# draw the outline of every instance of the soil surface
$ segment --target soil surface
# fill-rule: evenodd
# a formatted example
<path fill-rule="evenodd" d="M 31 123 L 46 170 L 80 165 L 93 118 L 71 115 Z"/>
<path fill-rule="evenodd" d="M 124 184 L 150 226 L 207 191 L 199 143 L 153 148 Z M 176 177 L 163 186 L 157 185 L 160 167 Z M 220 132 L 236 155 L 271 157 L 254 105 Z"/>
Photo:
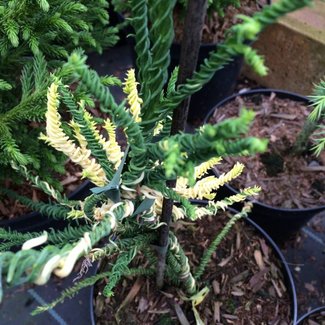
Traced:
<path fill-rule="evenodd" d="M 205 299 L 197 308 L 201 318 L 205 324 L 249 324 L 253 325 L 274 324 L 290 324 L 290 300 L 288 291 L 285 287 L 279 261 L 265 241 L 249 226 L 243 222 L 238 222 L 213 255 L 204 275 L 199 284 L 201 289 L 208 285 L 209 292 Z M 148 325 L 155 324 L 196 324 L 190 303 L 184 301 L 181 297 L 181 292 L 172 287 L 167 286 L 161 291 L 157 290 L 153 281 L 145 278 L 125 278 L 115 291 L 115 296 L 107 298 L 102 295 L 103 288 L 109 279 L 98 283 L 95 288 L 94 306 L 98 325 L 118 324 L 115 317 L 118 309 L 122 304 L 126 306 L 117 314 L 122 323 Z M 197 223 L 181 222 L 174 226 L 174 230 L 189 260 L 192 267 L 196 268 L 203 253 L 224 225 L 227 217 L 225 213 L 216 217 L 204 218 Z M 134 265 L 146 266 L 144 259 L 139 257 Z"/>
<path fill-rule="evenodd" d="M 240 0 L 240 7 L 229 6 L 225 11 L 224 17 L 219 16 L 216 12 L 209 14 L 205 19 L 205 24 L 202 33 L 202 43 L 217 43 L 224 40 L 226 31 L 231 27 L 241 21 L 236 17 L 239 14 L 243 14 L 248 16 L 252 16 L 256 12 L 260 11 L 268 2 L 267 0 Z M 185 15 L 185 9 L 176 7 L 174 12 L 175 42 L 180 43 L 182 39 L 184 19 Z"/>
<path fill-rule="evenodd" d="M 287 99 L 278 98 L 274 93 L 269 96 L 256 95 L 245 97 L 240 97 L 215 111 L 209 123 L 216 123 L 226 118 L 237 116 L 240 109 L 244 107 L 252 109 L 256 112 L 256 117 L 250 128 L 249 135 L 270 140 L 266 153 L 245 157 L 225 158 L 222 164 L 217 167 L 220 172 L 228 171 L 237 160 L 246 166 L 243 174 L 233 181 L 230 185 L 237 189 L 255 185 L 261 186 L 262 190 L 258 198 L 259 201 L 276 207 L 289 208 L 307 208 L 325 205 L 325 158 L 324 153 L 318 158 L 311 154 L 309 148 L 301 155 L 292 155 L 291 150 L 300 131 L 309 113 L 309 109 L 305 104 Z"/>

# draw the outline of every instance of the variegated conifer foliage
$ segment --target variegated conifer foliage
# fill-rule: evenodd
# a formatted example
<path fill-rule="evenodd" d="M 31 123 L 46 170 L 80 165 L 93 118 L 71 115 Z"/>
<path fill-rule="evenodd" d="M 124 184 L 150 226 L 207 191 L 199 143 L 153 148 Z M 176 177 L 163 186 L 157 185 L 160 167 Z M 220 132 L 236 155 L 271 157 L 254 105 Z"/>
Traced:
<path fill-rule="evenodd" d="M 238 162 L 229 172 L 217 177 L 207 175 L 208 170 L 215 164 L 221 163 L 221 157 L 262 152 L 266 146 L 266 141 L 244 137 L 253 118 L 253 112 L 244 110 L 238 118 L 230 119 L 216 125 L 206 125 L 192 134 L 180 134 L 168 136 L 170 121 L 168 116 L 180 101 L 200 88 L 220 65 L 229 61 L 232 55 L 246 51 L 245 39 L 254 39 L 261 26 L 273 21 L 276 17 L 301 6 L 302 1 L 283 0 L 266 9 L 255 18 L 245 19 L 242 25 L 237 26 L 218 52 L 213 53 L 196 75 L 185 84 L 176 88 L 177 69 L 167 83 L 167 70 L 172 29 L 170 14 L 175 2 L 166 0 L 154 1 L 134 0 L 132 22 L 135 28 L 136 48 L 140 63 L 137 79 L 133 70 L 129 70 L 122 86 L 126 94 L 127 100 L 118 105 L 109 88 L 104 86 L 100 77 L 85 64 L 86 58 L 77 51 L 71 55 L 64 68 L 74 74 L 76 80 L 92 97 L 100 102 L 101 109 L 110 115 L 100 128 L 83 103 L 77 101 L 73 93 L 56 77 L 48 90 L 46 134 L 40 136 L 56 149 L 61 151 L 82 168 L 84 177 L 88 177 L 95 185 L 91 194 L 84 201 L 70 201 L 64 197 L 55 194 L 54 190 L 19 166 L 15 168 L 28 177 L 36 186 L 45 190 L 56 200 L 52 203 L 33 202 L 10 191 L 5 192 L 33 208 L 49 212 L 55 218 L 85 223 L 82 227 L 72 224 L 62 231 L 22 234 L 1 229 L 0 236 L 4 243 L 0 245 L 0 268 L 6 283 L 10 285 L 25 282 L 45 284 L 53 273 L 60 277 L 69 275 L 78 259 L 83 256 L 93 260 L 116 253 L 118 257 L 109 271 L 78 283 L 73 287 L 63 292 L 60 298 L 48 306 L 40 307 L 37 312 L 43 311 L 75 293 L 84 286 L 92 284 L 100 278 L 108 276 L 109 281 L 104 291 L 105 296 L 111 296 L 115 287 L 122 275 L 139 274 L 152 274 L 157 260 L 150 247 L 157 237 L 163 197 L 174 199 L 173 216 L 175 221 L 186 218 L 193 220 L 215 214 L 233 204 L 258 193 L 259 187 L 242 189 L 239 194 L 231 196 L 220 201 L 212 201 L 218 188 L 238 176 L 244 168 Z M 187 259 L 174 234 L 170 232 L 170 248 L 167 255 L 167 278 L 173 283 L 182 284 L 187 294 L 193 295 L 198 288 L 197 280 L 202 272 L 202 266 L 194 277 Z M 65 133 L 58 109 L 60 104 L 65 106 L 71 115 L 72 137 Z M 147 257 L 150 267 L 146 271 L 131 268 L 130 264 L 140 250 Z M 230 229 L 235 221 L 247 215 L 247 208 L 230 220 L 225 229 L 212 244 L 217 245 Z M 118 143 L 114 132 L 119 127 L 127 139 L 127 147 L 121 147 Z M 190 198 L 208 200 L 206 205 L 202 207 L 191 204 Z M 175 190 L 166 187 L 165 180 L 178 178 Z M 264 72 L 265 68 L 256 53 L 250 52 L 258 61 L 258 70 Z M 8 250 L 15 245 L 22 245 L 22 249 L 15 253 Z M 206 265 L 211 256 L 205 255 L 201 265 Z"/>

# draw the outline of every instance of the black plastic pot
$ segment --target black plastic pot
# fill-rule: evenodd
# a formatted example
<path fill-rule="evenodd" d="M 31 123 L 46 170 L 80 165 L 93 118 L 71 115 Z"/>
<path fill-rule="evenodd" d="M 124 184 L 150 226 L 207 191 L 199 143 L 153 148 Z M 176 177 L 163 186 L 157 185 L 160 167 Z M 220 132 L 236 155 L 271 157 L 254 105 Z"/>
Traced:
<path fill-rule="evenodd" d="M 310 220 L 314 216 L 319 213 L 325 211 L 325 206 L 321 206 L 313 208 L 295 209 L 280 208 L 271 206 L 258 201 L 254 201 L 254 206 L 250 218 L 264 229 L 275 239 L 280 241 L 289 238 L 287 237 L 296 232 Z M 308 98 L 291 92 L 274 89 L 256 89 L 233 95 L 220 102 L 209 112 L 205 118 L 204 123 L 208 123 L 215 110 L 234 100 L 236 97 L 241 96 L 241 97 L 258 95 L 269 95 L 274 92 L 279 98 L 286 98 L 305 103 L 310 104 Z M 220 192 L 221 197 L 237 194 L 239 192 L 229 185 L 225 185 Z M 240 204 L 235 207 L 240 210 Z"/>
<path fill-rule="evenodd" d="M 58 229 L 63 227 L 66 223 L 62 220 L 57 220 L 49 219 L 48 217 L 37 212 L 32 212 L 25 215 L 9 220 L 0 221 L 0 228 L 4 228 L 8 229 L 25 232 L 32 231 L 41 231 L 50 228 L 50 227 Z M 86 181 L 75 190 L 69 197 L 70 199 L 77 200 L 85 198 L 90 193 L 90 189 L 93 185 L 88 181 Z"/>
<path fill-rule="evenodd" d="M 37 306 L 50 302 L 59 296 L 60 291 L 70 287 L 74 284 L 74 279 L 79 275 L 74 271 L 70 276 L 59 281 L 53 277 L 46 285 L 24 290 L 18 287 L 5 290 L 4 302 L 0 304 L 0 324 L 12 325 L 29 324 L 33 325 L 46 324 L 52 325 L 63 324 L 89 324 L 93 310 L 89 308 L 88 299 L 91 288 L 86 288 L 82 290 L 72 299 L 66 299 L 65 303 L 59 305 L 54 309 L 36 316 L 29 315 Z M 15 219 L 0 222 L 0 227 L 24 232 L 31 231 L 41 231 L 50 228 L 61 229 L 66 226 L 65 220 L 54 220 L 47 217 L 36 212 L 32 212 Z M 89 195 L 91 186 L 93 188 L 92 182 L 86 181 L 75 190 L 68 198 L 76 200 L 82 199 Z M 89 277 L 96 274 L 97 267 L 95 265 L 90 268 L 85 277 Z"/>
<path fill-rule="evenodd" d="M 325 306 L 324 306 L 312 310 L 304 315 L 297 321 L 296 325 L 303 325 L 305 320 L 306 322 L 311 316 L 322 315 L 323 317 L 322 322 L 323 320 L 322 325 L 325 320 Z M 307 325 L 307 323 L 304 324 Z"/>
<path fill-rule="evenodd" d="M 243 64 L 243 59 L 241 56 L 237 56 L 228 64 L 216 72 L 210 81 L 198 92 L 191 96 L 191 101 L 189 109 L 188 120 L 190 122 L 201 121 L 215 103 L 223 99 L 233 93 L 236 83 L 238 77 Z M 170 56 L 171 54 L 170 72 L 179 64 L 181 44 L 173 43 L 171 47 Z M 202 44 L 199 51 L 198 66 L 204 62 L 210 52 L 215 50 L 217 45 L 215 44 Z"/>
<path fill-rule="evenodd" d="M 296 325 L 297 319 L 297 315 L 298 309 L 296 289 L 293 277 L 286 260 L 279 247 L 267 233 L 257 224 L 252 220 L 249 217 L 244 220 L 255 229 L 257 233 L 258 233 L 266 240 L 267 244 L 271 247 L 278 258 L 282 267 L 281 269 L 283 274 L 286 287 L 287 288 L 291 298 L 291 302 L 292 324 Z M 96 325 L 93 305 L 94 285 L 91 289 L 89 298 L 90 300 L 92 325 Z M 193 204 L 202 205 L 206 205 L 208 201 L 200 200 L 191 200 Z M 233 213 L 239 213 L 234 209 L 229 209 Z"/>
<path fill-rule="evenodd" d="M 93 315 L 92 306 L 89 305 L 89 298 L 91 287 L 87 287 L 81 290 L 71 299 L 67 298 L 63 303 L 59 304 L 54 308 L 35 316 L 31 316 L 31 312 L 37 307 L 45 303 L 49 303 L 57 298 L 63 290 L 69 288 L 75 284 L 74 279 L 79 275 L 74 271 L 69 277 L 59 280 L 53 276 L 46 285 L 33 287 L 22 289 L 20 286 L 9 289 L 5 289 L 3 302 L 0 305 L 0 325 L 9 325 L 58 325 L 91 324 Z M 82 279 L 96 275 L 97 266 L 93 265 Z"/>
<path fill-rule="evenodd" d="M 296 324 L 297 320 L 298 306 L 296 289 L 294 279 L 287 262 L 279 247 L 266 231 L 262 228 L 250 218 L 246 218 L 245 221 L 255 229 L 257 233 L 261 235 L 271 247 L 281 263 L 282 268 L 282 272 L 284 277 L 286 288 L 288 289 L 291 299 L 292 324 Z"/>

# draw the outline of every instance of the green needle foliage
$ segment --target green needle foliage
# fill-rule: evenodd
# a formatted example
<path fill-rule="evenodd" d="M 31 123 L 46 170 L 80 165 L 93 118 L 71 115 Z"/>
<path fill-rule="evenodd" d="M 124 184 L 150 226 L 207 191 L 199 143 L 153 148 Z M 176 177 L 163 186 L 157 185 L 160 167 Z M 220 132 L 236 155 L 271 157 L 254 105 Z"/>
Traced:
<path fill-rule="evenodd" d="M 133 0 L 131 23 L 134 29 L 139 66 L 136 79 L 134 70 L 129 70 L 126 79 L 122 84 L 127 100 L 119 104 L 99 76 L 86 65 L 86 57 L 79 51 L 72 52 L 63 68 L 56 72 L 47 91 L 46 132 L 41 136 L 50 146 L 66 155 L 83 169 L 83 174 L 95 184 L 91 195 L 81 201 L 70 201 L 38 177 L 33 176 L 26 168 L 13 163 L 17 171 L 29 179 L 34 185 L 50 194 L 54 202 L 38 205 L 10 191 L 5 193 L 36 209 L 49 213 L 50 217 L 64 219 L 71 225 L 62 231 L 22 234 L 1 229 L 0 233 L 3 243 L 0 247 L 0 270 L 5 284 L 10 286 L 27 282 L 44 285 L 53 273 L 62 278 L 68 276 L 79 258 L 84 257 L 89 261 L 115 256 L 105 272 L 77 283 L 70 289 L 63 291 L 60 297 L 47 306 L 40 307 L 35 313 L 41 312 L 70 297 L 87 285 L 91 285 L 97 280 L 107 276 L 109 281 L 103 293 L 110 296 L 123 275 L 152 275 L 153 268 L 145 272 L 131 264 L 140 251 L 153 266 L 157 263 L 156 248 L 163 198 L 174 200 L 172 215 L 175 222 L 180 219 L 194 220 L 208 216 L 215 216 L 218 211 L 259 192 L 259 188 L 255 187 L 244 189 L 238 194 L 216 202 L 212 201 L 218 188 L 239 175 L 245 167 L 237 163 L 229 172 L 218 177 L 206 175 L 208 170 L 223 157 L 231 155 L 245 155 L 265 151 L 266 141 L 245 136 L 253 117 L 251 112 L 245 111 L 237 118 L 228 120 L 216 125 L 206 125 L 192 134 L 177 134 L 169 137 L 170 115 L 180 102 L 200 89 L 211 78 L 212 74 L 240 52 L 262 75 L 266 70 L 260 57 L 245 44 L 247 40 L 253 40 L 262 29 L 275 21 L 278 17 L 301 7 L 310 1 L 292 0 L 283 0 L 250 18 L 243 18 L 243 22 L 231 29 L 225 42 L 213 52 L 191 79 L 175 87 L 177 69 L 168 81 L 169 50 L 173 33 L 173 24 L 170 16 L 176 1 L 157 0 L 153 1 Z M 187 296 L 192 296 L 201 291 L 198 279 L 209 262 L 213 251 L 231 228 L 235 221 L 248 215 L 248 206 L 243 211 L 232 218 L 212 242 L 194 276 L 189 261 L 177 239 L 177 235 L 170 230 L 167 251 L 166 279 L 172 284 L 182 287 Z M 97 100 L 102 110 L 111 114 L 100 126 L 85 108 L 85 101 L 79 99 L 81 88 L 88 101 Z M 123 148 L 116 142 L 115 127 L 122 129 L 127 139 L 127 147 Z M 71 92 L 64 81 L 68 74 L 80 87 Z M 67 126 L 63 123 L 60 113 L 62 105 L 70 115 L 71 122 Z M 190 199 L 209 199 L 209 204 L 200 207 L 192 204 Z M 171 189 L 166 186 L 166 180 L 177 178 L 176 188 Z M 8 248 L 24 243 L 19 251 L 13 252 Z M 84 225 L 76 230 L 75 221 Z"/>
<path fill-rule="evenodd" d="M 55 173 L 64 173 L 63 165 L 65 157 L 57 153 L 39 141 L 38 137 L 45 117 L 46 105 L 46 92 L 50 82 L 50 73 L 59 68 L 68 55 L 74 48 L 81 47 L 88 51 L 95 51 L 102 52 L 103 49 L 116 43 L 118 39 L 118 28 L 109 26 L 108 2 L 104 0 L 91 1 L 87 0 L 72 1 L 44 0 L 14 0 L 10 1 L 0 1 L 0 145 L 0 167 L 2 171 L 0 175 L 0 183 L 5 177 L 17 181 L 22 180 L 10 169 L 10 161 L 32 168 L 47 181 L 59 188 L 59 184 L 49 173 L 48 166 L 52 166 Z M 112 80 L 104 80 L 105 83 Z"/>
<path fill-rule="evenodd" d="M 324 124 L 325 114 L 325 81 L 321 80 L 314 88 L 313 94 L 308 98 L 311 102 L 311 106 L 312 110 L 304 124 L 302 129 L 297 138 L 293 150 L 293 154 L 299 154 L 307 150 L 310 142 L 312 140 L 314 143 L 312 150 L 318 157 L 325 148 L 325 128 Z M 314 135 L 313 139 L 310 138 Z"/>
<path fill-rule="evenodd" d="M 108 11 L 108 1 L 102 0 L 85 0 L 73 1 L 43 0 L 40 1 L 36 0 L 29 1 L 25 0 L 12 0 L 10 1 L 0 1 L 0 52 L 3 63 L 8 63 L 14 60 L 20 61 L 24 55 L 27 55 L 43 53 L 47 58 L 65 58 L 75 47 L 82 47 L 86 49 L 95 49 L 100 52 L 106 47 L 114 44 L 117 39 L 117 28 L 108 26 L 109 20 Z"/>

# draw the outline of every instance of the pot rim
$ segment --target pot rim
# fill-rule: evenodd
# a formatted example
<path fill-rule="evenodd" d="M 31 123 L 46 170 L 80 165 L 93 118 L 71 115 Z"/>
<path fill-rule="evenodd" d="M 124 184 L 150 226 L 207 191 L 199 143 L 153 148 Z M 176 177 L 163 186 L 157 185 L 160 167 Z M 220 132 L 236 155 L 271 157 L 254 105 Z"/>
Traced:
<path fill-rule="evenodd" d="M 322 307 L 318 307 L 306 313 L 299 318 L 296 324 L 297 325 L 301 325 L 301 322 L 308 319 L 309 317 L 310 316 L 316 314 L 320 312 L 325 311 L 325 306 L 320 306 Z"/>
<path fill-rule="evenodd" d="M 215 110 L 233 100 L 237 97 L 243 97 L 258 94 L 268 94 L 275 93 L 283 97 L 295 100 L 300 102 L 304 102 L 310 105 L 310 101 L 307 97 L 290 91 L 278 89 L 270 88 L 258 88 L 254 89 L 236 93 L 226 98 L 215 105 L 208 113 L 204 119 L 203 124 L 208 124 L 208 122 Z M 299 212 L 313 212 L 311 211 L 320 212 L 325 210 L 325 205 L 309 208 L 294 208 L 292 209 L 272 206 L 257 200 L 251 200 L 255 205 L 272 210 L 284 212 L 292 212 L 290 213 Z M 226 183 L 224 186 L 231 190 L 237 194 L 239 193 L 239 191 Z"/>
<path fill-rule="evenodd" d="M 253 228 L 265 238 L 268 244 L 272 247 L 273 251 L 278 258 L 280 262 L 282 271 L 284 278 L 286 286 L 290 293 L 291 302 L 292 324 L 296 325 L 297 323 L 298 306 L 296 289 L 294 279 L 287 262 L 284 256 L 279 247 L 269 235 L 261 227 L 248 217 L 243 219 L 249 223 Z M 91 322 L 92 325 L 96 325 L 94 311 L 93 303 L 94 289 L 94 284 L 90 291 Z M 200 205 L 207 205 L 209 201 L 203 200 L 190 200 L 193 204 Z M 238 211 L 232 208 L 227 209 L 233 213 L 238 213 Z M 98 268 L 99 263 L 96 267 Z"/>

